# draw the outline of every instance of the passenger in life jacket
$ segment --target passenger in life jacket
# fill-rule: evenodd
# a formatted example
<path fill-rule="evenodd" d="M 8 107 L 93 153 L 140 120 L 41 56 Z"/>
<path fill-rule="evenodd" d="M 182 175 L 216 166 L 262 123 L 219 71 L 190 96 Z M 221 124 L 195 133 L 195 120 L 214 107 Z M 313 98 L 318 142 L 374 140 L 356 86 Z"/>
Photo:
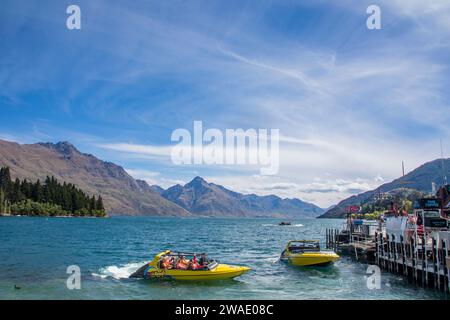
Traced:
<path fill-rule="evenodd" d="M 194 255 L 192 259 L 190 264 L 190 268 L 193 270 L 196 270 L 200 268 L 199 264 L 197 260 L 196 255 Z"/>
<path fill-rule="evenodd" d="M 164 256 L 161 265 L 163 269 L 172 269 L 172 259 L 170 257 L 166 256 Z"/>
<path fill-rule="evenodd" d="M 189 260 L 188 260 L 183 256 L 181 256 L 178 260 L 176 266 L 177 269 L 185 270 L 188 269 L 189 265 Z"/>

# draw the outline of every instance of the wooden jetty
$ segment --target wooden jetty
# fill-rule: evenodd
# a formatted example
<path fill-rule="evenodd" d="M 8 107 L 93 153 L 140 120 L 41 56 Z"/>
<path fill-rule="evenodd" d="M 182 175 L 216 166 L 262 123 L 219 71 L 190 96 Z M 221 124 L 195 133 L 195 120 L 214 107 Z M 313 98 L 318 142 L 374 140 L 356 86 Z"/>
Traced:
<path fill-rule="evenodd" d="M 405 277 L 411 282 L 425 288 L 431 288 L 445 292 L 450 292 L 450 234 L 448 214 L 443 213 L 443 204 L 435 199 L 423 199 L 422 203 L 415 208 L 413 215 L 399 215 L 398 213 L 388 212 L 385 221 L 372 222 L 362 221 L 348 217 L 343 230 L 333 229 L 326 229 L 326 248 L 334 250 L 342 255 L 349 256 L 363 263 L 374 264 L 386 271 Z M 436 207 L 431 206 L 429 201 L 436 201 Z"/>
<path fill-rule="evenodd" d="M 378 222 L 366 221 L 361 221 L 357 222 L 348 220 L 343 230 L 333 229 L 326 229 L 326 246 L 328 249 L 332 249 L 341 254 L 353 257 L 357 260 L 362 262 L 375 263 L 376 247 L 374 239 L 377 230 L 379 230 L 380 226 Z"/>
<path fill-rule="evenodd" d="M 337 229 L 327 229 L 326 233 L 327 235 L 326 248 L 334 250 L 342 255 L 349 256 L 360 262 L 377 265 L 382 269 L 405 277 L 413 283 L 425 287 L 434 288 L 441 291 L 450 292 L 450 231 L 441 231 L 436 238 L 429 238 L 426 245 L 424 239 L 408 242 L 401 237 L 397 239 L 392 235 L 380 233 L 376 233 L 372 239 L 358 239 L 358 234 L 355 239 L 351 234 L 352 240 L 343 242 L 339 241 L 340 234 Z"/>

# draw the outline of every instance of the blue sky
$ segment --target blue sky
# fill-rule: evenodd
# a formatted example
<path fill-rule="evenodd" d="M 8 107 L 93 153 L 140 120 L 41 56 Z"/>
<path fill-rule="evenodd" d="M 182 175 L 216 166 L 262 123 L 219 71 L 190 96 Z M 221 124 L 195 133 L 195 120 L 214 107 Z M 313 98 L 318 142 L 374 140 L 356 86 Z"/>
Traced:
<path fill-rule="evenodd" d="M 399 176 L 403 159 L 408 170 L 440 156 L 439 139 L 443 139 L 445 152 L 449 151 L 450 89 L 450 19 L 450 3 L 446 1 L 393 0 L 379 1 L 153 1 L 16 1 L 4 0 L 0 5 L 0 106 L 2 121 L 0 138 L 25 143 L 68 140 L 82 151 L 119 164 L 135 177 L 167 187 L 175 183 L 188 181 L 198 174 L 240 192 L 297 197 L 326 207 L 352 194 L 367 190 Z M 206 128 L 280 128 L 280 173 L 274 176 L 260 176 L 258 168 L 233 166 L 174 166 L 167 154 L 172 131 L 178 128 L 192 129 L 194 120 L 201 120 Z M 382 30 L 366 29 L 366 9 L 372 3 L 381 7 Z M 66 29 L 66 7 L 72 4 L 80 5 L 82 30 Z"/>

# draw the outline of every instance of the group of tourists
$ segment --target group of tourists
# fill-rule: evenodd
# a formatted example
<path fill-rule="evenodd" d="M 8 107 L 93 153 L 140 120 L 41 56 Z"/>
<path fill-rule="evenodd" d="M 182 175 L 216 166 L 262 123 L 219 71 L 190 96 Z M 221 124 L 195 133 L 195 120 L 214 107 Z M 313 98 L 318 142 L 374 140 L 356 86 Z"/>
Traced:
<path fill-rule="evenodd" d="M 201 258 L 199 263 L 195 254 L 192 259 L 188 259 L 183 255 L 182 255 L 178 257 L 170 256 L 164 256 L 161 261 L 160 264 L 162 269 L 168 269 L 191 270 L 195 270 L 202 269 L 204 266 L 204 260 L 205 259 Z"/>

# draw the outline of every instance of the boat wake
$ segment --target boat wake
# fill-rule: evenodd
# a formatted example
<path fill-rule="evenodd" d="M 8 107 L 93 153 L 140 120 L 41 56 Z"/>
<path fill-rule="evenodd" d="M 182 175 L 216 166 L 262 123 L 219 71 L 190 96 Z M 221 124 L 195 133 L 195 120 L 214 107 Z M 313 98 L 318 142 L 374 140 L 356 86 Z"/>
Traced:
<path fill-rule="evenodd" d="M 125 279 L 127 278 L 142 266 L 145 262 L 140 262 L 138 263 L 131 263 L 120 266 L 109 266 L 102 268 L 100 268 L 98 273 L 92 273 L 92 276 L 97 277 L 104 278 Z"/>
<path fill-rule="evenodd" d="M 285 225 L 282 227 L 302 227 L 305 225 L 301 224 L 294 224 L 290 225 Z M 280 227 L 280 225 L 278 224 L 262 224 L 262 226 L 267 227 Z"/>
<path fill-rule="evenodd" d="M 270 257 L 262 259 L 262 260 L 269 262 L 273 264 L 277 263 L 281 260 L 280 259 L 279 257 Z"/>

